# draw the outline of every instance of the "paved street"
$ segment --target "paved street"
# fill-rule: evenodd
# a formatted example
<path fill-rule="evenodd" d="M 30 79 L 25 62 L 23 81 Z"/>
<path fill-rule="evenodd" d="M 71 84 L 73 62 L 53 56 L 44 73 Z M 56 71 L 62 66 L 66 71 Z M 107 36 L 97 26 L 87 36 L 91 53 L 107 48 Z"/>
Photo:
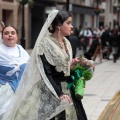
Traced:
<path fill-rule="evenodd" d="M 98 117 L 114 94 L 120 89 L 120 60 L 119 60 L 115 63 L 114 64 L 112 60 L 106 60 L 102 62 L 104 63 L 98 64 L 97 63 L 95 70 L 93 78 L 91 80 L 86 82 L 85 95 L 82 101 L 88 117 L 88 120 L 97 120 Z"/>

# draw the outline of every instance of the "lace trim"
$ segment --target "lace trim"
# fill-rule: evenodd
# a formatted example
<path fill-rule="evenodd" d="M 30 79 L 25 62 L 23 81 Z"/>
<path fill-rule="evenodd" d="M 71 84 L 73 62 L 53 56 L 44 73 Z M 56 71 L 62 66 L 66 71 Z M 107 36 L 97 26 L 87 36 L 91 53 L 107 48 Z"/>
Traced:
<path fill-rule="evenodd" d="M 70 55 L 70 60 L 68 60 L 68 57 L 66 53 L 63 53 L 62 49 L 58 46 L 51 40 L 50 39 L 48 36 L 47 38 L 45 38 L 44 42 L 43 42 L 39 44 L 38 53 L 39 54 L 41 55 L 44 54 L 47 60 L 51 65 L 55 66 L 57 72 L 59 72 L 63 71 L 65 75 L 66 76 L 70 75 L 70 67 L 72 56 L 71 57 L 72 52 L 71 48 L 67 40 L 65 38 L 65 41 L 67 45 L 69 51 L 68 51 Z"/>

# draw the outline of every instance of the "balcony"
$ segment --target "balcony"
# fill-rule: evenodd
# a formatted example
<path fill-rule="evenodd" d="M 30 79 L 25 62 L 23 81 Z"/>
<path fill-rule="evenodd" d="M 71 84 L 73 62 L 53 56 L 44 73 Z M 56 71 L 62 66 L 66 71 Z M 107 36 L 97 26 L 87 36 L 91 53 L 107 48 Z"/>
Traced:
<path fill-rule="evenodd" d="M 40 2 L 38 3 L 43 2 L 66 2 L 66 0 L 33 0 L 36 2 Z"/>
<path fill-rule="evenodd" d="M 9 2 L 13 2 L 15 0 L 3 0 L 1 1 Z"/>

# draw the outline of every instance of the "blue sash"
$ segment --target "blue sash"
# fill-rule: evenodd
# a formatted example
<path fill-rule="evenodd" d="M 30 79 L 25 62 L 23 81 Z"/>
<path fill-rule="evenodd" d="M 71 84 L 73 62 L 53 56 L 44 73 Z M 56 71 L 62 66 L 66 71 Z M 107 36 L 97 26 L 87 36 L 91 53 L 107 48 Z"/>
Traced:
<path fill-rule="evenodd" d="M 22 66 L 19 66 L 17 70 L 15 70 L 16 71 L 11 74 L 8 74 L 8 72 L 14 70 L 14 68 L 16 67 L 12 67 L 0 66 L 0 83 L 4 85 L 8 82 L 11 87 L 13 90 L 14 92 L 18 86 L 20 80 L 23 72 L 25 68 L 26 64 L 25 62 L 24 64 L 20 65 Z"/>

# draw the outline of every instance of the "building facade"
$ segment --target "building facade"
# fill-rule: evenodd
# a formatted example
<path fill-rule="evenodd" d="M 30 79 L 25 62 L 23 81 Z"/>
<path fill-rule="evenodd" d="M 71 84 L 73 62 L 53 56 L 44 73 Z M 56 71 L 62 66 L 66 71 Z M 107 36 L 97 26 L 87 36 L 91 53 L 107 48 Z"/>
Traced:
<path fill-rule="evenodd" d="M 24 7 L 24 21 L 25 41 L 25 47 L 26 49 L 33 48 L 40 31 L 45 21 L 48 14 L 54 9 L 58 9 L 62 10 L 62 9 L 71 11 L 71 12 L 73 16 L 73 26 L 74 26 L 79 29 L 80 26 L 93 28 L 103 26 L 113 27 L 118 24 L 119 24 L 119 19 L 120 15 L 119 11 L 119 4 L 118 0 L 34 0 L 34 2 L 32 5 L 28 4 L 27 3 Z M 22 21 L 23 15 L 22 17 L 22 12 L 23 6 L 15 0 L 0 0 L 0 20 L 4 22 L 7 25 L 12 25 L 17 28 L 19 37 L 18 43 L 21 44 L 21 36 L 23 24 Z"/>

